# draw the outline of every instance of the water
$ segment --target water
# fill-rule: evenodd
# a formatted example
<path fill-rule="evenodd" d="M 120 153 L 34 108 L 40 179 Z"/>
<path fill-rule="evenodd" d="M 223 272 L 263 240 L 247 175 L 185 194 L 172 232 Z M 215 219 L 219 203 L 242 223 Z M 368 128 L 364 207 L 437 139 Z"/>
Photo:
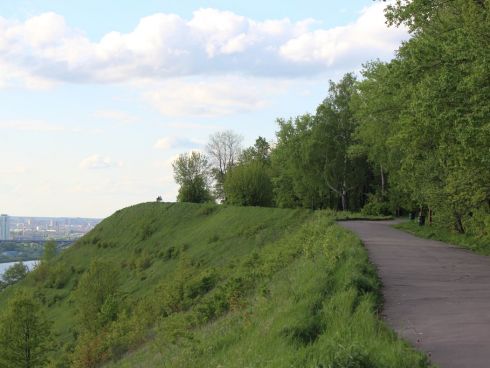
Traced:
<path fill-rule="evenodd" d="M 19 263 L 17 262 L 12 262 L 8 263 L 0 263 L 0 277 L 2 276 L 5 271 L 6 270 L 11 266 L 16 263 Z M 27 269 L 32 270 L 35 265 L 38 261 L 34 260 L 35 261 L 28 261 L 22 262 L 29 268 Z"/>

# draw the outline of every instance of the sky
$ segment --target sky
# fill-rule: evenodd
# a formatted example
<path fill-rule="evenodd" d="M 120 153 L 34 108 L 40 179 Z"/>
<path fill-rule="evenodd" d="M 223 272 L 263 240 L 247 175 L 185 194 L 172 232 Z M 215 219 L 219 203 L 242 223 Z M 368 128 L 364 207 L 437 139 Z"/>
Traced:
<path fill-rule="evenodd" d="M 209 135 L 218 131 L 231 130 L 243 136 L 243 146 L 251 146 L 259 135 L 274 141 L 277 117 L 287 118 L 314 111 L 327 94 L 329 80 L 338 81 L 345 72 L 360 72 L 363 63 L 374 59 L 391 60 L 402 41 L 408 39 L 407 29 L 386 27 L 383 12 L 386 3 L 369 0 L 236 1 L 98 0 L 72 1 L 60 0 L 0 1 L 0 212 L 16 216 L 106 217 L 118 209 L 141 202 L 153 201 L 160 194 L 165 201 L 174 201 L 178 190 L 173 178 L 171 162 L 181 153 L 193 150 L 204 151 Z"/>

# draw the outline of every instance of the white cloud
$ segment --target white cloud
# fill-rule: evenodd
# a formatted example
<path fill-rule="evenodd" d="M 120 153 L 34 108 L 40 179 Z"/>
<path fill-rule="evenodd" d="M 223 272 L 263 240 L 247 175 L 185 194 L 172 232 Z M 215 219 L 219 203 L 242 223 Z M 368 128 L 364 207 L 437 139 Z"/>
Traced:
<path fill-rule="evenodd" d="M 402 28 L 396 29 L 387 29 L 383 11 L 385 4 L 378 3 L 364 9 L 360 17 L 352 24 L 327 30 L 322 29 L 304 33 L 281 46 L 279 52 L 284 58 L 303 65 L 313 65 L 329 67 L 337 67 L 341 66 L 351 68 L 358 66 L 362 60 L 366 61 L 373 58 L 389 59 L 402 40 L 407 38 L 406 30 Z"/>
<path fill-rule="evenodd" d="M 115 161 L 109 157 L 95 154 L 83 159 L 80 163 L 80 167 L 84 169 L 105 169 L 117 167 L 120 167 L 124 164 L 120 161 Z"/>
<path fill-rule="evenodd" d="M 356 22 L 345 26 L 331 29 L 321 29 L 312 19 L 296 22 L 286 19 L 258 21 L 229 12 L 212 9 L 201 9 L 194 12 L 189 21 L 177 15 L 159 13 L 142 18 L 134 30 L 128 33 L 109 32 L 97 42 L 90 41 L 82 32 L 68 26 L 62 16 L 54 13 L 44 13 L 22 22 L 0 18 L 0 72 L 0 87 L 21 81 L 27 86 L 33 88 L 45 88 L 56 82 L 95 82 L 99 83 L 126 82 L 144 79 L 157 80 L 187 76 L 239 73 L 258 77 L 269 76 L 308 76 L 325 72 L 330 68 L 350 68 L 374 57 L 390 57 L 403 39 L 409 37 L 405 29 L 386 28 L 383 15 L 383 4 L 376 3 L 364 10 Z M 154 98 L 158 100 L 169 96 L 157 94 Z M 174 112 L 170 107 L 166 107 L 165 112 Z M 202 93 L 198 90 L 190 92 L 194 95 Z"/>
<path fill-rule="evenodd" d="M 63 131 L 66 129 L 65 127 L 40 120 L 7 120 L 5 121 L 0 121 L 0 129 L 16 130 L 21 131 L 49 132 L 58 132 Z"/>
<path fill-rule="evenodd" d="M 154 144 L 154 148 L 159 149 L 166 150 L 178 148 L 181 149 L 186 149 L 195 148 L 203 145 L 203 143 L 196 140 L 182 137 L 165 137 L 160 139 Z"/>
<path fill-rule="evenodd" d="M 151 91 L 145 94 L 145 98 L 163 115 L 176 117 L 181 116 L 190 116 L 211 117 L 228 115 L 258 110 L 267 107 L 269 96 L 285 91 L 289 83 L 277 80 L 236 77 L 222 77 L 218 78 L 195 80 L 180 79 L 163 82 L 150 88 Z"/>
<path fill-rule="evenodd" d="M 117 110 L 99 110 L 94 113 L 94 117 L 109 120 L 115 120 L 124 123 L 132 123 L 138 120 L 138 118 L 126 112 Z"/>

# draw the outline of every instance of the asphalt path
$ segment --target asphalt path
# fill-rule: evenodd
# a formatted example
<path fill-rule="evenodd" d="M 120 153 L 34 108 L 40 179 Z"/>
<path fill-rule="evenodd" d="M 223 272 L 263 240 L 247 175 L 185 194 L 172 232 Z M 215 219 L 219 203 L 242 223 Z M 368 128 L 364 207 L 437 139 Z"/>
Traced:
<path fill-rule="evenodd" d="M 435 364 L 442 368 L 490 368 L 490 257 L 481 256 L 465 250 L 437 241 L 422 239 L 391 227 L 394 221 L 346 221 L 339 224 L 357 233 L 367 248 L 370 260 L 376 266 L 383 285 L 384 304 L 383 309 L 383 317 L 398 334 L 409 341 L 418 349 L 427 353 Z"/>

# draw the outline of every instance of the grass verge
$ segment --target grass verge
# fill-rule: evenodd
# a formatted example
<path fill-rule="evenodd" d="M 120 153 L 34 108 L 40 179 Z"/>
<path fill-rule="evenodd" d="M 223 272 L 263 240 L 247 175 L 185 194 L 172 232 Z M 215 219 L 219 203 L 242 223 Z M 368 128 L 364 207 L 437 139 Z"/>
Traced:
<path fill-rule="evenodd" d="M 405 231 L 423 238 L 437 240 L 469 250 L 482 255 L 490 255 L 490 244 L 483 239 L 471 235 L 458 233 L 450 230 L 445 227 L 439 226 L 435 224 L 429 226 L 429 225 L 420 226 L 414 221 L 408 221 L 393 226 L 396 228 Z"/>
<path fill-rule="evenodd" d="M 222 367 L 230 368 L 247 367 L 329 367 L 333 368 L 428 367 L 426 356 L 415 351 L 400 339 L 379 320 L 377 314 L 380 298 L 380 285 L 376 274 L 359 239 L 350 232 L 333 223 L 332 216 L 318 211 L 310 221 L 289 237 L 266 246 L 251 259 L 246 260 L 247 266 L 239 268 L 233 278 L 244 280 L 254 279 L 254 286 L 235 301 L 235 306 L 226 314 L 209 323 L 199 325 L 199 306 L 174 316 L 171 321 L 161 320 L 155 331 L 155 339 L 140 350 L 128 355 L 118 362 L 112 363 L 109 367 Z"/>

